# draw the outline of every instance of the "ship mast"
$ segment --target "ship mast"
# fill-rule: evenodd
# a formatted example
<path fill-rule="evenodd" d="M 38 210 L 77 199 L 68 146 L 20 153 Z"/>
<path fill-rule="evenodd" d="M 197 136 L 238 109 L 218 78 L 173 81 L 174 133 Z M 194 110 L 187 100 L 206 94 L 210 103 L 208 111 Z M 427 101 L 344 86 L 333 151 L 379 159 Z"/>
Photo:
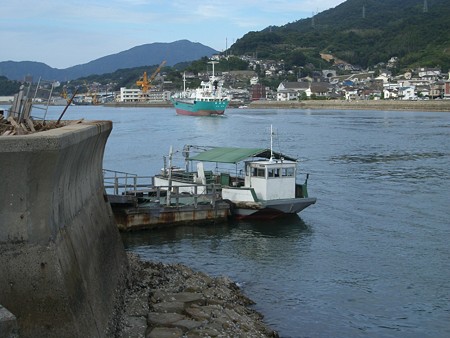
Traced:
<path fill-rule="evenodd" d="M 213 66 L 219 62 L 216 61 L 209 61 L 208 63 L 212 64 L 212 75 L 211 82 L 214 82 L 215 78 L 215 66 Z"/>
<path fill-rule="evenodd" d="M 270 130 L 270 160 L 268 161 L 272 162 L 273 160 L 273 130 L 272 125 L 271 123 Z"/>

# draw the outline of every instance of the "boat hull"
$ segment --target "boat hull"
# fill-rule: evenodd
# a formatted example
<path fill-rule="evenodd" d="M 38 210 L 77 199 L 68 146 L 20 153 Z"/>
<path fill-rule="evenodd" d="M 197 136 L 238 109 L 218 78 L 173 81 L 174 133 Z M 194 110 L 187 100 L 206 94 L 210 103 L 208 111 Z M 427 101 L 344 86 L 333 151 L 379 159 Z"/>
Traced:
<path fill-rule="evenodd" d="M 311 205 L 316 203 L 316 198 L 296 198 L 294 199 L 285 199 L 265 201 L 256 203 L 242 202 L 230 202 L 232 206 L 231 213 L 236 219 L 272 219 L 288 215 L 296 214 Z"/>
<path fill-rule="evenodd" d="M 227 100 L 207 101 L 185 101 L 173 99 L 171 100 L 178 115 L 201 116 L 206 116 L 223 115 L 227 107 L 229 102 Z"/>

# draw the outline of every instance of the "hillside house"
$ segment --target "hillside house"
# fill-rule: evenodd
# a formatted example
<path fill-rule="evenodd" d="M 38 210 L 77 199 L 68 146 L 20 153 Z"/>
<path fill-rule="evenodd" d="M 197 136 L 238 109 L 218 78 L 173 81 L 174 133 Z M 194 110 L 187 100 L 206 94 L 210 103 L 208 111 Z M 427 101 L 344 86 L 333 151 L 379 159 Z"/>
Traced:
<path fill-rule="evenodd" d="M 382 91 L 377 89 L 369 88 L 359 88 L 357 92 L 357 96 L 358 100 L 377 100 L 381 99 L 382 93 Z"/>
<path fill-rule="evenodd" d="M 436 81 L 441 75 L 441 70 L 437 68 L 420 68 L 417 70 L 418 76 L 418 77 L 422 79 L 426 79 L 430 81 Z"/>
<path fill-rule="evenodd" d="M 445 82 L 444 87 L 444 98 L 449 99 L 450 99 L 450 73 L 449 75 L 449 79 Z"/>
<path fill-rule="evenodd" d="M 393 100 L 398 99 L 398 89 L 396 88 L 384 88 L 383 91 L 383 95 L 384 99 L 389 100 Z"/>
<path fill-rule="evenodd" d="M 259 100 L 265 100 L 266 98 L 266 87 L 262 85 L 257 83 L 258 84 L 254 84 L 251 88 L 251 99 L 252 101 Z"/>
<path fill-rule="evenodd" d="M 308 82 L 286 82 L 288 81 L 280 83 L 277 89 L 277 101 L 285 101 L 296 100 L 300 97 L 302 93 L 305 93 L 308 97 L 311 96 L 311 91 L 310 86 L 312 85 Z"/>
<path fill-rule="evenodd" d="M 344 87 L 343 90 L 345 97 L 346 100 L 349 101 L 357 100 L 359 98 L 358 94 L 358 90 L 356 88 L 350 87 Z"/>
<path fill-rule="evenodd" d="M 250 81 L 250 85 L 252 85 L 252 86 L 257 84 L 259 81 L 259 80 L 258 76 L 255 76 L 251 78 Z"/>
<path fill-rule="evenodd" d="M 373 78 L 373 72 L 362 72 L 354 74 L 353 74 L 346 78 L 356 84 L 362 83 L 366 83 L 372 80 Z"/>
<path fill-rule="evenodd" d="M 416 93 L 419 98 L 429 98 L 430 96 L 430 86 L 428 85 L 418 85 L 420 86 L 416 86 Z"/>
<path fill-rule="evenodd" d="M 405 87 L 399 87 L 398 90 L 398 97 L 402 100 L 416 100 L 417 98 L 415 91 L 415 86 L 407 86 Z"/>
<path fill-rule="evenodd" d="M 329 83 L 323 82 L 314 82 L 310 84 L 310 89 L 305 91 L 307 97 L 311 97 L 313 95 L 317 97 L 329 97 L 332 91 L 333 87 Z"/>
<path fill-rule="evenodd" d="M 443 82 L 441 83 L 435 83 L 430 85 L 430 98 L 434 99 L 439 98 L 441 98 L 443 95 L 444 88 L 444 84 Z"/>
<path fill-rule="evenodd" d="M 375 78 L 375 80 L 380 81 L 384 82 L 382 83 L 384 84 L 389 83 L 390 79 L 390 76 L 389 75 L 385 73 L 381 73 L 378 77 Z"/>
<path fill-rule="evenodd" d="M 398 57 L 391 57 L 387 64 L 387 68 L 395 68 L 398 62 Z"/>
<path fill-rule="evenodd" d="M 231 102 L 241 104 L 245 102 L 248 102 L 250 99 L 249 95 L 250 95 L 248 90 L 244 89 L 229 89 L 227 92 L 230 97 L 232 98 L 231 101 Z"/>

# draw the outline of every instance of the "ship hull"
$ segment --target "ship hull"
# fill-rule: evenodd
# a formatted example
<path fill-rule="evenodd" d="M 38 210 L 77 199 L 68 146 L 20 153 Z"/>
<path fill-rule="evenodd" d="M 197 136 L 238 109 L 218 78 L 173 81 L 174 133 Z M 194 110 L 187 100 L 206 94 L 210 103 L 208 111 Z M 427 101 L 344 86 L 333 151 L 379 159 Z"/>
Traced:
<path fill-rule="evenodd" d="M 231 211 L 232 215 L 237 219 L 272 219 L 298 213 L 309 206 L 316 203 L 316 198 L 294 198 L 292 199 L 288 199 L 265 201 L 261 203 L 253 203 L 230 201 L 232 206 Z"/>
<path fill-rule="evenodd" d="M 178 115 L 201 116 L 223 115 L 227 106 L 229 102 L 226 100 L 218 101 L 187 101 L 172 99 L 172 102 Z"/>

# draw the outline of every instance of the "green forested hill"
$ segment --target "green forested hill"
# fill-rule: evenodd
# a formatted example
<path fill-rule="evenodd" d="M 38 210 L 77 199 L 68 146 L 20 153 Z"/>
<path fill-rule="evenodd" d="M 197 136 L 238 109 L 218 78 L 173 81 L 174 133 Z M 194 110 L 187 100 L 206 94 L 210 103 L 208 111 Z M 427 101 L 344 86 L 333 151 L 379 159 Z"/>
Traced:
<path fill-rule="evenodd" d="M 303 19 L 280 27 L 272 26 L 261 31 L 248 33 L 231 46 L 231 52 L 238 55 L 248 53 L 263 58 L 283 59 L 288 62 L 300 66 L 305 62 L 320 63 L 319 53 L 331 53 L 336 57 L 352 64 L 366 68 L 381 62 L 385 62 L 395 55 L 400 61 L 398 67 L 402 69 L 420 66 L 425 67 L 441 67 L 444 72 L 450 68 L 450 0 L 348 0 L 339 6 L 317 14 L 311 18 Z"/>

